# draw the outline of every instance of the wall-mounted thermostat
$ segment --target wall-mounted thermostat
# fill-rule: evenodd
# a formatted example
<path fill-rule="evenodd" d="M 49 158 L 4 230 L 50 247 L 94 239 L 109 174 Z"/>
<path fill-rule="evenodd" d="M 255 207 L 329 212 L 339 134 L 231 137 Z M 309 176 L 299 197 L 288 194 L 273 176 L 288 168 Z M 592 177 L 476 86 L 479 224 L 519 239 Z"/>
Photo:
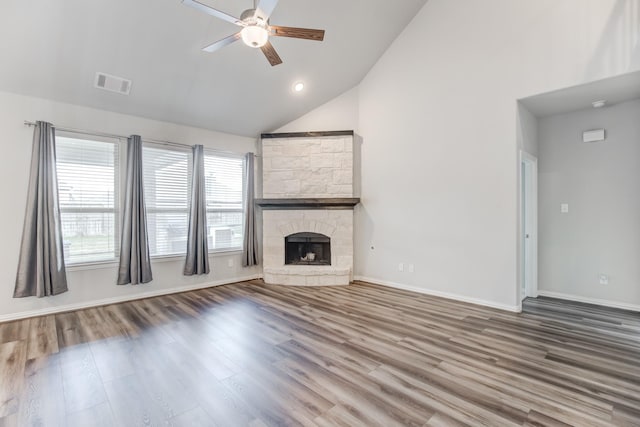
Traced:
<path fill-rule="evenodd" d="M 595 130 L 591 130 L 583 132 L 583 142 L 587 143 L 594 142 L 604 141 L 605 139 L 605 129 L 597 129 Z"/>

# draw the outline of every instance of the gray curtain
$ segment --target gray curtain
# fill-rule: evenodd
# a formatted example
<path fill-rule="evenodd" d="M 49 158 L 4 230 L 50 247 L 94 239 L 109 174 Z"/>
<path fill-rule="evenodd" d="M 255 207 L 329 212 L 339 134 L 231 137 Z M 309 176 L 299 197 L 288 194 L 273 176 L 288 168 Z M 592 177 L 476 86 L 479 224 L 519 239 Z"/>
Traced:
<path fill-rule="evenodd" d="M 14 294 L 14 298 L 32 296 L 42 297 L 55 295 L 68 291 L 64 259 L 63 240 L 58 195 L 55 143 L 55 130 L 50 123 L 38 121 L 35 126 L 32 147 L 31 165 L 25 217 Z"/>
<path fill-rule="evenodd" d="M 188 276 L 206 274 L 210 272 L 208 256 L 208 235 L 206 213 L 206 198 L 204 164 L 204 154 L 202 145 L 196 145 L 192 147 L 193 155 L 192 182 L 191 191 L 187 251 L 184 274 Z"/>
<path fill-rule="evenodd" d="M 255 207 L 254 200 L 255 196 L 254 183 L 254 153 L 247 153 L 245 156 L 245 189 L 246 199 L 245 203 L 244 234 L 244 239 L 242 259 L 242 266 L 253 266 L 258 264 L 258 249 L 255 218 Z"/>
<path fill-rule="evenodd" d="M 133 135 L 128 138 L 127 153 L 126 187 L 124 203 L 120 249 L 120 257 L 117 285 L 148 283 L 153 279 L 152 274 L 150 260 L 146 219 L 146 211 L 144 197 L 142 151 L 142 145 L 141 136 Z"/>

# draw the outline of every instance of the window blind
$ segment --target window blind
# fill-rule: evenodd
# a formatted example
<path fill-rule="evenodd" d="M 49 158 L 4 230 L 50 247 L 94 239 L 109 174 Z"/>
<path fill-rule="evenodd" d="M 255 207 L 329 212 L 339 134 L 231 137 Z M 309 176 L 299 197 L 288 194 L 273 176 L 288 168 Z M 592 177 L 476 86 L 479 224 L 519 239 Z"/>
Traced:
<path fill-rule="evenodd" d="M 160 145 L 145 143 L 143 147 L 143 164 L 144 184 L 150 252 L 151 256 L 175 255 L 186 253 L 188 226 L 189 196 L 191 168 L 191 152 L 184 150 L 164 147 Z"/>
<path fill-rule="evenodd" d="M 56 136 L 56 160 L 65 263 L 70 264 L 115 260 L 117 255 L 119 232 L 118 228 L 119 174 L 119 143 L 115 140 L 111 142 L 93 140 L 88 137 L 77 137 Z"/>
<path fill-rule="evenodd" d="M 234 249 L 241 249 L 243 240 L 243 158 L 217 155 L 205 152 L 205 182 L 207 205 L 208 245 L 210 251 Z"/>

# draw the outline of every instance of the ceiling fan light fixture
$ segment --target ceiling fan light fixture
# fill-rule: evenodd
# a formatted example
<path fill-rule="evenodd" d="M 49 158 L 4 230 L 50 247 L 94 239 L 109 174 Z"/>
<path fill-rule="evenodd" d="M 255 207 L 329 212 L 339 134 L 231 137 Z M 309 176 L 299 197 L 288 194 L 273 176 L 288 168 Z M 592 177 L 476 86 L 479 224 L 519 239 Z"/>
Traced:
<path fill-rule="evenodd" d="M 244 43 L 248 46 L 254 48 L 259 48 L 263 46 L 267 43 L 269 36 L 267 29 L 259 25 L 249 25 L 244 27 L 241 31 L 241 37 Z"/>

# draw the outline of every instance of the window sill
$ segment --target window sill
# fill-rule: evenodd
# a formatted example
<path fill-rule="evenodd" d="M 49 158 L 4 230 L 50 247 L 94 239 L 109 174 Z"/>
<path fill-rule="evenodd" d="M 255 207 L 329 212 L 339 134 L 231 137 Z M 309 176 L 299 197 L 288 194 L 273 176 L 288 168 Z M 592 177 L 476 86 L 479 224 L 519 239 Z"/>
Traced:
<path fill-rule="evenodd" d="M 66 265 L 66 270 L 71 272 L 74 271 L 92 270 L 103 269 L 118 267 L 119 262 L 115 260 L 110 260 L 108 261 L 89 262 L 83 263 L 78 263 Z"/>
<path fill-rule="evenodd" d="M 66 270 L 70 272 L 76 271 L 91 270 L 114 268 L 118 267 L 120 261 L 114 260 L 107 261 L 93 262 L 71 264 L 66 266 Z M 184 262 L 186 254 L 182 254 L 178 255 L 151 256 L 151 263 L 177 262 L 180 261 Z M 242 253 L 242 248 L 231 248 L 233 249 L 228 249 L 209 252 L 208 256 L 211 258 L 234 255 L 238 255 Z"/>
<path fill-rule="evenodd" d="M 178 255 L 169 255 L 151 256 L 151 263 L 157 262 L 161 262 L 184 261 L 187 254 L 180 254 Z M 224 250 L 210 251 L 208 254 L 209 257 L 227 256 L 242 253 L 242 249 L 227 249 L 229 250 Z"/>
<path fill-rule="evenodd" d="M 227 249 L 222 249 L 213 251 L 209 251 L 209 256 L 226 256 L 236 254 L 240 254 L 244 251 L 243 250 L 242 248 L 231 248 Z"/>

